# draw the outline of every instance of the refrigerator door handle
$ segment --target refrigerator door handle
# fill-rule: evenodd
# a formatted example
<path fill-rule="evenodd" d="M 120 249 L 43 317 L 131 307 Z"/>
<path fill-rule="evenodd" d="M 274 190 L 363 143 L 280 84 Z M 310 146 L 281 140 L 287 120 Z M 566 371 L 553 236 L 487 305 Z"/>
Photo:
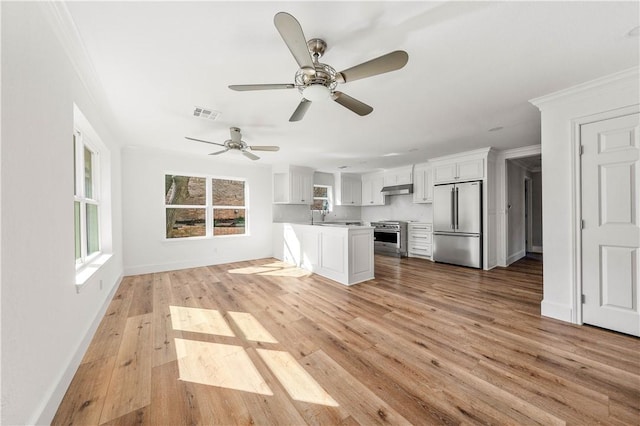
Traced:
<path fill-rule="evenodd" d="M 452 186 L 450 196 L 451 207 L 451 211 L 450 226 L 452 230 L 455 230 L 455 202 L 454 193 L 454 189 Z"/>
<path fill-rule="evenodd" d="M 459 198 L 458 188 L 456 186 L 455 191 L 455 222 L 454 229 L 458 230 L 459 228 L 459 214 L 458 210 Z"/>

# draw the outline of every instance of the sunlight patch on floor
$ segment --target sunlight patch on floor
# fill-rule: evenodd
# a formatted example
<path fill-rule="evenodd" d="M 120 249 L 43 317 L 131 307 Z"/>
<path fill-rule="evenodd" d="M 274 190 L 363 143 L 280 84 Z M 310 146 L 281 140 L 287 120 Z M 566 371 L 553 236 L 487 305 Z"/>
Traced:
<path fill-rule="evenodd" d="M 279 343 L 262 325 L 252 314 L 241 312 L 233 312 L 229 311 L 228 314 L 233 320 L 236 325 L 242 332 L 247 340 L 260 342 L 275 343 Z"/>
<path fill-rule="evenodd" d="M 295 359 L 289 352 L 261 349 L 257 349 L 258 353 L 263 360 L 285 388 L 292 399 L 299 401 L 325 405 L 330 406 L 340 406 L 313 378 Z"/>
<path fill-rule="evenodd" d="M 287 277 L 295 277 L 297 278 L 310 275 L 311 272 L 298 267 L 293 264 L 285 262 L 277 261 L 258 266 L 252 266 L 228 270 L 227 272 L 231 274 L 256 275 L 276 276 Z"/>
<path fill-rule="evenodd" d="M 216 310 L 175 306 L 170 306 L 171 318 L 173 329 L 177 330 L 210 334 L 224 336 L 235 337 L 235 335 L 225 320 L 220 312 Z"/>
<path fill-rule="evenodd" d="M 252 362 L 243 347 L 239 346 L 188 340 L 176 338 L 175 343 L 179 369 L 180 380 L 213 386 L 256 393 L 263 395 L 274 395 Z"/>

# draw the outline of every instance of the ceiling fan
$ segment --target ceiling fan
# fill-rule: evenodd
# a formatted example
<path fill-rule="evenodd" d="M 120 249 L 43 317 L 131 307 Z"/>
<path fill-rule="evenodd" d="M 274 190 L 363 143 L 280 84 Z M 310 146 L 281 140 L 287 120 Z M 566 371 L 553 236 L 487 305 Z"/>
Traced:
<path fill-rule="evenodd" d="M 267 84 L 229 85 L 230 89 L 238 91 L 284 89 L 298 88 L 303 97 L 300 103 L 288 121 L 298 121 L 302 119 L 313 101 L 318 101 L 329 98 L 361 116 L 367 115 L 373 111 L 372 107 L 335 89 L 338 83 L 344 83 L 400 69 L 408 62 L 408 53 L 400 50 L 389 53 L 339 72 L 327 64 L 319 63 L 319 59 L 325 52 L 327 45 L 324 40 L 316 38 L 307 41 L 302 30 L 300 23 L 291 15 L 285 12 L 278 12 L 274 18 L 274 24 L 300 67 L 295 76 L 294 84 Z"/>
<path fill-rule="evenodd" d="M 231 127 L 230 130 L 231 139 L 227 140 L 223 144 L 189 137 L 185 137 L 186 139 L 201 142 L 222 146 L 225 149 L 208 154 L 210 155 L 216 155 L 224 153 L 230 150 L 236 150 L 241 151 L 243 155 L 253 160 L 258 160 L 260 157 L 246 150 L 248 149 L 255 151 L 279 151 L 279 146 L 261 146 L 249 145 L 245 142 L 241 140 L 242 136 L 238 127 Z"/>

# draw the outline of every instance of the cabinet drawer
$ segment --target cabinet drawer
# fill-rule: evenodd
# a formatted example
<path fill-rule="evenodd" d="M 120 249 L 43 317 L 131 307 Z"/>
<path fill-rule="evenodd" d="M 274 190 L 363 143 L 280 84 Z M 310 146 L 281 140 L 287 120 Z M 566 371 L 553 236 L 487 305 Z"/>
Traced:
<path fill-rule="evenodd" d="M 423 231 L 424 232 L 432 232 L 432 224 L 409 224 L 408 229 L 410 233 L 415 232 Z"/>
<path fill-rule="evenodd" d="M 430 233 L 424 232 L 426 233 L 412 233 L 409 237 L 409 241 L 415 243 L 426 243 L 431 244 L 432 242 L 432 234 Z"/>
<path fill-rule="evenodd" d="M 409 255 L 412 256 L 421 256 L 430 257 L 432 253 L 432 245 L 430 244 L 420 247 L 416 245 L 410 244 L 409 245 Z"/>

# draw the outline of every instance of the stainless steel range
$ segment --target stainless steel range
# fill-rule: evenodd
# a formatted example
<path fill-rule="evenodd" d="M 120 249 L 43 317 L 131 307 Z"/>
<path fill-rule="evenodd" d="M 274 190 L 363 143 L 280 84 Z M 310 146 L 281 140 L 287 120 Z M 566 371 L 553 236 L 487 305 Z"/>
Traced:
<path fill-rule="evenodd" d="M 371 222 L 371 224 L 374 228 L 374 252 L 377 254 L 381 254 L 400 257 L 407 257 L 407 221 L 396 221 L 384 220 L 386 221 Z"/>

